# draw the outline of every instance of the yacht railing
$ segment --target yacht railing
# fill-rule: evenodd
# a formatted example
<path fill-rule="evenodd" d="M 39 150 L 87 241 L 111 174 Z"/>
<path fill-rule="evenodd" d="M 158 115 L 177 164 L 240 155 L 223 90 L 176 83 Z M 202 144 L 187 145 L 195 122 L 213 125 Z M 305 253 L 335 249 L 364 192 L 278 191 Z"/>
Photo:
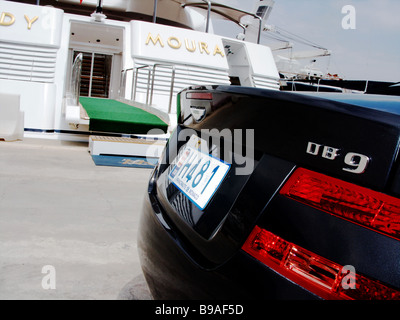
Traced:
<path fill-rule="evenodd" d="M 228 8 L 235 11 L 248 15 L 256 19 L 258 19 L 259 23 L 259 26 L 257 40 L 257 44 L 260 44 L 261 37 L 261 33 L 263 28 L 262 23 L 262 18 L 256 14 L 252 13 L 239 9 L 228 6 L 223 4 L 217 3 L 211 3 L 211 1 L 207 0 L 201 0 L 204 2 L 201 2 L 185 3 L 181 5 L 183 8 L 193 6 L 191 7 L 203 8 L 206 3 L 207 7 L 206 34 L 208 31 L 210 16 L 211 12 L 215 12 L 223 17 L 228 20 L 230 20 L 237 24 L 245 30 L 245 28 L 247 27 L 233 19 L 229 16 L 228 15 L 214 9 L 219 7 L 222 8 Z M 213 6 L 215 7 L 213 10 Z"/>
<path fill-rule="evenodd" d="M 133 93 L 131 94 L 131 98 L 132 100 L 136 100 L 137 87 L 137 83 L 139 76 L 139 71 L 143 69 L 143 70 L 147 69 L 147 82 L 146 101 L 146 105 L 149 105 L 149 95 L 150 89 L 149 85 L 151 76 L 151 70 L 149 65 L 145 65 L 138 67 L 134 68 L 134 76 L 133 89 Z"/>
<path fill-rule="evenodd" d="M 138 67 L 125 69 L 121 71 L 121 75 L 120 92 L 119 94 L 121 98 L 125 99 L 126 97 L 126 89 L 128 81 L 127 82 L 128 76 L 128 75 L 132 70 L 132 74 L 130 88 L 130 100 L 134 100 L 136 99 L 137 87 L 137 83 L 138 79 L 139 71 L 143 69 L 148 69 L 147 82 L 146 100 L 146 104 L 148 104 L 150 76 L 151 76 L 150 71 L 151 71 L 150 66 L 151 65 L 143 65 Z"/>
<path fill-rule="evenodd" d="M 156 69 L 160 67 L 164 67 L 171 68 L 172 70 L 171 80 L 170 87 L 169 100 L 168 109 L 168 113 L 172 112 L 171 111 L 173 94 L 174 84 L 175 78 L 175 74 L 176 70 L 174 65 L 166 64 L 156 64 L 153 66 L 152 77 L 151 88 L 150 101 L 150 105 L 152 104 L 153 96 L 156 71 Z"/>
<path fill-rule="evenodd" d="M 76 57 L 73 64 L 71 77 L 69 97 L 71 100 L 72 105 L 79 106 L 80 87 L 81 81 L 82 62 L 83 60 L 83 53 L 79 53 Z"/>
<path fill-rule="evenodd" d="M 175 66 L 170 64 L 154 64 L 153 66 L 149 65 L 142 65 L 137 67 L 125 69 L 121 71 L 121 79 L 120 90 L 119 94 L 121 99 L 126 99 L 126 88 L 130 81 L 130 100 L 135 101 L 137 93 L 139 75 L 141 70 L 147 70 L 146 98 L 145 105 L 149 106 L 153 104 L 154 88 L 156 82 L 156 78 L 157 70 L 161 68 L 171 68 L 172 72 L 170 82 L 169 96 L 168 113 L 171 112 L 174 89 L 175 76 L 176 72 L 175 70 Z M 132 72 L 131 78 L 128 78 L 128 74 Z"/>
<path fill-rule="evenodd" d="M 133 70 L 133 68 L 129 68 L 131 69 L 125 69 L 121 71 L 120 85 L 119 90 L 119 97 L 121 98 L 125 98 L 126 80 L 126 75 L 128 71 L 129 70 Z"/>
<path fill-rule="evenodd" d="M 209 31 L 210 18 L 211 12 L 211 1 L 209 0 L 202 0 L 207 3 L 208 8 L 207 9 L 207 16 L 206 27 L 206 31 L 204 32 L 208 33 Z"/>

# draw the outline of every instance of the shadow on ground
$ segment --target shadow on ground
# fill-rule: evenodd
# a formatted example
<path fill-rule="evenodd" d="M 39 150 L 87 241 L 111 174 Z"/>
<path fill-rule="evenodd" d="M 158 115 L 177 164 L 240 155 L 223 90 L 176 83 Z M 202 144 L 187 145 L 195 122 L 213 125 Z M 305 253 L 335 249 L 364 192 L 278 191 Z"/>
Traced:
<path fill-rule="evenodd" d="M 147 284 L 143 275 L 141 274 L 136 277 L 126 284 L 122 289 L 119 294 L 117 299 L 120 300 L 153 300 L 153 298 L 148 288 Z"/>

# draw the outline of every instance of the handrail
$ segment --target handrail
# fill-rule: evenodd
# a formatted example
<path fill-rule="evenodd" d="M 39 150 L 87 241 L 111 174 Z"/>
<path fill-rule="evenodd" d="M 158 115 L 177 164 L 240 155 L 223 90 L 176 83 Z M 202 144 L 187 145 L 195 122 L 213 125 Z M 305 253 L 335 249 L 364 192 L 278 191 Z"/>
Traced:
<path fill-rule="evenodd" d="M 121 69 L 121 73 L 120 86 L 119 95 L 121 98 L 125 98 L 126 88 L 126 75 L 128 71 L 134 70 L 134 68 L 130 68 L 122 70 Z M 131 90 L 131 95 L 132 93 L 132 91 L 133 87 Z"/>
<path fill-rule="evenodd" d="M 141 65 L 143 66 L 135 67 L 134 70 L 134 82 L 133 87 L 134 89 L 133 94 L 131 97 L 132 100 L 136 99 L 137 83 L 139 72 L 140 69 L 148 68 L 151 66 L 149 65 Z M 149 68 L 148 73 L 148 80 L 146 96 L 146 104 L 148 104 L 149 89 L 150 73 L 151 70 Z"/>
<path fill-rule="evenodd" d="M 259 44 L 260 43 L 262 27 L 262 18 L 256 14 L 252 13 L 239 9 L 231 7 L 230 6 L 218 3 L 209 3 L 212 5 L 209 10 L 220 15 L 226 19 L 231 21 L 243 28 L 243 25 L 238 21 L 218 10 L 214 8 L 216 7 L 225 8 L 242 13 L 246 15 L 248 15 L 256 19 L 259 19 L 259 25 L 258 38 L 257 43 Z M 197 7 L 201 9 L 204 9 L 204 3 L 202 2 L 196 2 L 192 3 L 185 3 L 180 6 L 183 8 L 192 6 L 193 7 Z M 203 0 L 203 1 L 208 3 L 207 1 Z M 208 11 L 208 6 L 207 9 Z"/>
<path fill-rule="evenodd" d="M 119 96 L 120 98 L 124 98 L 125 96 L 125 84 L 126 80 L 125 82 L 126 76 L 126 70 L 121 70 L 120 84 L 119 89 Z"/>
<path fill-rule="evenodd" d="M 83 53 L 79 53 L 76 57 L 73 64 L 71 77 L 70 86 L 70 92 L 73 104 L 73 105 L 78 106 L 79 106 L 80 87 L 81 81 L 82 62 L 83 60 Z"/>
<path fill-rule="evenodd" d="M 261 37 L 262 27 L 262 21 L 263 21 L 261 17 L 257 15 L 255 15 L 255 19 L 256 17 L 259 21 L 259 27 L 257 40 L 257 44 L 260 44 Z"/>
<path fill-rule="evenodd" d="M 150 104 L 151 106 L 153 97 L 154 84 L 155 76 L 157 67 L 168 67 L 172 68 L 171 82 L 170 89 L 170 93 L 168 109 L 168 113 L 170 113 L 172 104 L 173 92 L 174 85 L 175 75 L 176 70 L 175 65 L 165 64 L 154 64 L 153 69 L 152 80 L 151 85 Z"/>
<path fill-rule="evenodd" d="M 126 79 L 126 75 L 128 71 L 133 71 L 131 93 L 131 100 L 136 100 L 137 85 L 139 73 L 141 69 L 149 68 L 148 71 L 147 81 L 146 102 L 146 106 L 152 105 L 154 92 L 155 78 L 156 72 L 158 68 L 163 67 L 171 68 L 172 70 L 169 96 L 168 113 L 171 112 L 175 81 L 176 69 L 175 65 L 169 64 L 155 63 L 150 70 L 151 65 L 142 65 L 137 67 L 125 69 L 121 71 L 120 97 L 125 99 Z"/>
<path fill-rule="evenodd" d="M 120 90 L 119 95 L 121 98 L 125 98 L 126 90 L 126 76 L 128 71 L 133 71 L 131 89 L 131 100 L 133 100 L 136 98 L 137 84 L 138 73 L 139 69 L 148 68 L 151 66 L 149 65 L 143 65 L 141 66 L 132 68 L 128 68 L 123 70 L 121 70 Z M 149 71 L 148 79 L 148 83 L 150 82 L 149 77 L 150 79 L 150 73 Z M 147 88 L 147 94 L 146 94 L 148 97 L 148 90 Z"/>
<path fill-rule="evenodd" d="M 211 1 L 209 0 L 202 0 L 207 3 L 208 7 L 207 12 L 206 29 L 205 32 L 208 33 L 209 31 L 210 16 L 211 12 Z"/>

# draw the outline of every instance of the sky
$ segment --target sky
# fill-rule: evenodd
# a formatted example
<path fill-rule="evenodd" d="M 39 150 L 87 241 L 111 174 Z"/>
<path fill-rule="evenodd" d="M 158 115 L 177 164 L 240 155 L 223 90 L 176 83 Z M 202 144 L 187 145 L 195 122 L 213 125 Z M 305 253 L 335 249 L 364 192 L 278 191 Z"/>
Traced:
<path fill-rule="evenodd" d="M 325 73 L 337 74 L 344 79 L 351 80 L 365 79 L 372 80 L 400 82 L 400 0 L 394 0 L 275 0 L 275 4 L 267 23 L 306 39 L 332 51 L 331 56 L 318 59 L 317 67 Z M 253 11 L 256 0 L 221 0 L 225 3 L 247 11 Z M 214 30 L 225 35 L 235 36 L 242 29 L 217 23 Z M 294 51 L 309 51 L 314 49 L 294 43 L 295 47 Z M 269 39 L 263 36 L 261 42 L 268 45 Z M 346 6 L 350 6 L 355 10 L 352 12 L 348 11 Z M 303 61 L 307 65 L 311 61 Z"/>

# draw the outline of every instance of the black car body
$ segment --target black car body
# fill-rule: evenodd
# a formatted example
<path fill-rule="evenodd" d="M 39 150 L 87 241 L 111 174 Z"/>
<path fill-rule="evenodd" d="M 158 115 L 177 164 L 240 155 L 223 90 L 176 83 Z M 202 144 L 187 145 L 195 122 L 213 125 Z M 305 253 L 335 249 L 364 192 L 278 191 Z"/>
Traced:
<path fill-rule="evenodd" d="M 159 299 L 400 299 L 400 179 L 399 174 L 400 98 L 374 95 L 324 93 L 320 94 L 293 93 L 232 86 L 190 87 L 179 94 L 179 123 L 151 177 L 140 224 L 139 249 L 142 268 L 153 297 Z"/>

